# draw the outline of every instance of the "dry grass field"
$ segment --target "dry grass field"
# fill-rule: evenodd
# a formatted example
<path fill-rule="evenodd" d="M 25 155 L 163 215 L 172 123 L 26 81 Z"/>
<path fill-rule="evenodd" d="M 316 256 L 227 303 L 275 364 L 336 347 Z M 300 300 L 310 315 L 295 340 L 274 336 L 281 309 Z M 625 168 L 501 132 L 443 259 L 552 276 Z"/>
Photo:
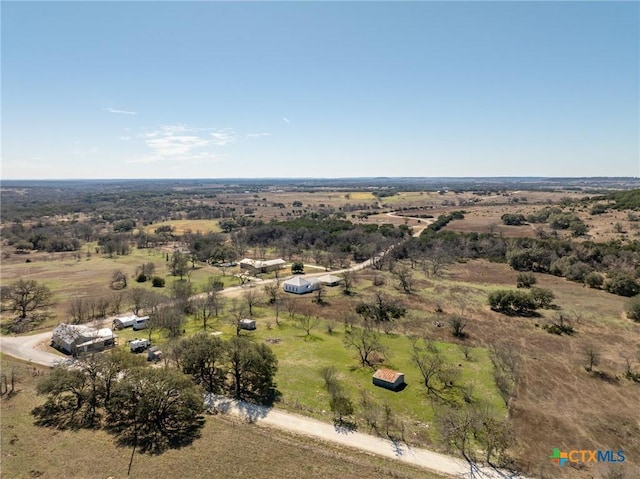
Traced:
<path fill-rule="evenodd" d="M 127 295 L 132 288 L 142 288 L 146 290 L 154 290 L 169 295 L 170 284 L 179 278 L 171 276 L 167 258 L 169 247 L 166 252 L 158 249 L 132 249 L 131 254 L 109 258 L 102 254 L 95 254 L 94 248 L 85 246 L 82 251 L 76 253 L 56 253 L 34 252 L 27 255 L 14 255 L 2 260 L 0 272 L 3 284 L 8 284 L 21 278 L 36 280 L 48 286 L 53 293 L 54 304 L 50 309 L 51 315 L 38 329 L 47 329 L 60 322 L 68 321 L 70 304 L 77 298 L 94 299 L 103 297 L 110 298 L 112 303 L 115 296 L 123 296 L 123 313 L 129 309 Z M 139 283 L 135 281 L 136 270 L 141 264 L 151 262 L 155 265 L 155 274 L 166 279 L 166 288 L 153 289 L 150 281 Z M 222 275 L 221 269 L 206 265 L 200 265 L 190 273 L 190 280 L 197 292 L 206 282 L 208 277 Z M 128 285 L 126 289 L 115 291 L 110 287 L 112 273 L 117 270 L 124 272 L 128 278 Z M 239 284 L 237 280 L 231 276 L 239 268 L 229 268 L 225 273 L 224 281 L 227 286 Z M 90 256 L 85 253 L 90 250 Z"/>
<path fill-rule="evenodd" d="M 221 416 L 208 416 L 202 436 L 185 449 L 171 450 L 159 456 L 135 455 L 131 477 L 150 477 L 161 479 L 187 478 L 191 479 L 218 478 L 272 478 L 297 479 L 302 477 L 311 479 L 392 477 L 400 479 L 437 479 L 441 476 L 388 460 L 303 437 Z M 14 367 L 18 374 L 17 394 L 10 398 L 2 397 L 0 401 L 0 442 L 2 454 L 2 477 L 9 479 L 54 478 L 85 479 L 120 479 L 126 477 L 131 450 L 116 447 L 111 436 L 101 431 L 61 431 L 33 426 L 30 411 L 43 400 L 35 395 L 35 383 L 42 376 L 34 376 L 34 368 L 2 356 L 2 371 L 8 372 Z"/>
<path fill-rule="evenodd" d="M 557 311 L 543 311 L 541 316 L 530 318 L 510 317 L 491 311 L 486 303 L 486 293 L 494 288 L 514 288 L 517 274 L 506 265 L 479 261 L 473 261 L 450 268 L 442 280 L 433 280 L 419 293 L 426 310 L 434 310 L 438 304 L 448 312 L 463 312 L 472 319 L 468 327 L 469 338 L 465 341 L 475 346 L 505 343 L 512 344 L 522 357 L 522 374 L 510 411 L 518 436 L 516 452 L 519 464 L 524 470 L 548 477 L 599 477 L 594 467 L 559 469 L 548 461 L 548 455 L 555 446 L 563 450 L 578 449 L 626 450 L 628 461 L 625 466 L 629 478 L 640 477 L 640 385 L 624 378 L 624 362 L 620 354 L 637 354 L 640 350 L 640 326 L 625 318 L 623 314 L 625 299 L 602 291 L 596 291 L 551 275 L 536 275 L 540 287 L 552 289 L 556 297 L 555 303 L 564 312 L 574 318 L 575 336 L 549 334 L 542 327 Z M 602 376 L 585 372 L 586 348 L 595 346 L 602 356 L 601 364 L 596 368 Z M 443 328 L 430 327 L 429 334 L 439 340 L 450 340 L 450 333 Z"/>
<path fill-rule="evenodd" d="M 146 233 L 154 233 L 157 228 L 164 226 L 172 226 L 174 235 L 183 235 L 185 232 L 190 231 L 194 233 L 199 232 L 203 233 L 216 232 L 220 232 L 220 228 L 217 220 L 170 220 L 162 222 L 148 225 L 143 228 Z"/>

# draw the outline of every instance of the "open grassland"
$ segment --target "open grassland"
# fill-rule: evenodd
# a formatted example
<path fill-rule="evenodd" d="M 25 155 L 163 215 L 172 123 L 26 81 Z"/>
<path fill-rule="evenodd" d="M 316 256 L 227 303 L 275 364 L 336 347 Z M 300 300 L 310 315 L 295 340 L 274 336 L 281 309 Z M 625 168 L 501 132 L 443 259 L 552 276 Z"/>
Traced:
<path fill-rule="evenodd" d="M 373 193 L 369 192 L 355 191 L 357 192 L 350 192 L 346 194 L 345 193 L 345 198 L 350 199 L 356 201 L 370 201 L 375 200 Z"/>
<path fill-rule="evenodd" d="M 169 252 L 156 249 L 142 249 L 132 248 L 130 254 L 110 258 L 103 254 L 96 254 L 93 245 L 83 247 L 83 252 L 71 253 L 32 253 L 28 255 L 14 255 L 2 261 L 0 273 L 2 286 L 21 279 L 35 280 L 44 284 L 52 290 L 54 303 L 50 316 L 39 328 L 47 329 L 60 322 L 70 321 L 69 310 L 72 302 L 78 298 L 93 299 L 105 297 L 113 300 L 114 296 L 123 296 L 121 313 L 127 312 L 131 306 L 126 294 L 133 288 L 140 288 L 157 291 L 170 296 L 171 283 L 180 279 L 171 275 L 170 271 Z M 220 277 L 226 287 L 239 285 L 239 280 L 232 275 L 239 271 L 238 267 L 228 269 L 223 273 L 220 268 L 201 264 L 189 272 L 189 278 L 196 292 L 200 292 L 211 276 Z M 143 264 L 152 262 L 155 266 L 154 276 L 165 277 L 166 284 L 164 288 L 153 288 L 150 280 L 139 284 L 135 281 L 137 268 Z M 117 270 L 124 272 L 128 279 L 128 288 L 116 291 L 110 288 L 112 273 Z"/>
<path fill-rule="evenodd" d="M 315 479 L 337 477 L 368 479 L 378 477 L 437 479 L 441 476 L 381 458 L 280 431 L 246 423 L 225 417 L 208 416 L 201 438 L 186 448 L 169 451 L 159 456 L 135 455 L 131 477 L 152 477 L 160 479 L 189 478 L 305 478 Z M 13 397 L 0 399 L 1 426 L 2 476 L 13 479 L 48 478 L 66 477 L 72 479 L 118 479 L 126 477 L 131 450 L 116 447 L 111 436 L 102 431 L 60 431 L 34 426 L 30 411 L 44 400 L 35 395 L 35 385 L 40 376 L 34 376 L 33 368 L 2 356 L 2 370 L 8 372 L 14 367 L 18 375 L 17 393 Z"/>
<path fill-rule="evenodd" d="M 640 352 L 640 326 L 627 319 L 623 314 L 625 299 L 602 291 L 590 289 L 551 275 L 536 274 L 539 287 L 551 289 L 555 293 L 557 307 L 572 318 L 576 333 L 572 336 L 558 336 L 547 332 L 542 328 L 558 311 L 544 309 L 538 317 L 524 318 L 507 316 L 490 311 L 486 303 L 486 292 L 496 288 L 515 288 L 517 273 L 505 265 L 478 260 L 450 268 L 442 282 L 442 289 L 430 299 L 428 293 L 422 298 L 427 309 L 434 307 L 436 301 L 448 312 L 464 312 L 471 320 L 467 328 L 470 337 L 466 340 L 470 345 L 511 344 L 521 355 L 522 367 L 515 397 L 511 404 L 511 415 L 518 437 L 516 451 L 517 461 L 524 470 L 542 474 L 546 477 L 599 477 L 592 465 L 581 468 L 568 467 L 561 470 L 552 467 L 547 458 L 550 449 L 558 447 L 564 450 L 579 449 L 626 450 L 627 462 L 623 465 L 629 477 L 639 477 L 640 473 L 640 406 L 640 385 L 623 378 L 624 362 L 620 354 L 634 355 Z M 602 375 L 586 373 L 586 348 L 594 346 L 603 357 L 597 370 Z M 444 328 L 434 328 L 431 333 L 440 340 L 451 334 Z"/>
<path fill-rule="evenodd" d="M 170 226 L 173 228 L 172 232 L 176 235 L 182 235 L 187 231 L 204 233 L 215 232 L 220 232 L 219 222 L 216 220 L 170 220 L 145 226 L 143 229 L 146 233 L 155 233 L 156 229 L 161 227 Z"/>

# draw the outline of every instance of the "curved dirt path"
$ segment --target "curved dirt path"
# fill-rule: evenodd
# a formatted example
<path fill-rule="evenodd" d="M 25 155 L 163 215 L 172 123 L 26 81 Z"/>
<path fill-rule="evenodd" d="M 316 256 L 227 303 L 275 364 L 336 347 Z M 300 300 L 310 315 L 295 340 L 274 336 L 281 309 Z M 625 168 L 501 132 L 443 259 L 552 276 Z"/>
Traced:
<path fill-rule="evenodd" d="M 42 350 L 40 347 L 44 344 L 49 344 L 52 337 L 52 332 L 47 332 L 26 336 L 18 336 L 14 337 L 8 336 L 0 336 L 0 352 L 31 363 L 48 367 L 52 367 L 61 362 L 68 361 L 67 357 Z"/>
<path fill-rule="evenodd" d="M 252 423 L 257 423 L 349 447 L 377 455 L 401 461 L 414 466 L 457 478 L 478 479 L 527 479 L 520 475 L 489 467 L 482 467 L 467 461 L 425 449 L 411 447 L 404 442 L 381 438 L 299 415 L 267 407 L 255 405 L 218 396 L 206 398 L 207 406 L 220 413 L 238 416 Z"/>

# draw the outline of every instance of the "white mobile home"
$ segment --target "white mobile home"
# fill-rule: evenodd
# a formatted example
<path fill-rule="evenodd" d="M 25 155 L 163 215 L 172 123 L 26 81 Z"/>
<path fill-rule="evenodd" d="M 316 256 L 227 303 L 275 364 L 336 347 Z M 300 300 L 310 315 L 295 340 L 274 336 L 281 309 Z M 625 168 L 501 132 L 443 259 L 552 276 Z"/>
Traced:
<path fill-rule="evenodd" d="M 133 330 L 139 330 L 146 329 L 147 327 L 147 321 L 149 320 L 149 316 L 145 316 L 143 317 L 137 317 L 134 322 L 133 325 Z"/>
<path fill-rule="evenodd" d="M 138 316 L 134 314 L 131 315 L 119 317 L 113 320 L 112 324 L 112 328 L 117 330 L 122 329 L 133 326 Z"/>
<path fill-rule="evenodd" d="M 244 258 L 239 262 L 241 270 L 246 270 L 253 274 L 266 273 L 284 268 L 286 261 L 280 258 L 271 260 L 256 260 L 248 258 Z"/>

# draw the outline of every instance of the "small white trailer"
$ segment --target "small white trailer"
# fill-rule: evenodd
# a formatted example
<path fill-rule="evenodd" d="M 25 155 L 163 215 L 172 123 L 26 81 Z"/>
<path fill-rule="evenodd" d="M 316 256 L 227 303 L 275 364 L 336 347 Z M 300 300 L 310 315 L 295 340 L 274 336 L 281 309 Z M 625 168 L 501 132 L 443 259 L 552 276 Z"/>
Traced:
<path fill-rule="evenodd" d="M 134 322 L 133 325 L 133 330 L 139 330 L 146 329 L 147 327 L 147 321 L 149 320 L 149 316 L 144 316 L 142 317 L 137 317 Z"/>
<path fill-rule="evenodd" d="M 145 351 L 145 350 L 149 348 L 150 344 L 149 340 L 145 339 L 136 339 L 129 341 L 129 343 L 131 352 L 136 353 L 141 353 Z"/>

